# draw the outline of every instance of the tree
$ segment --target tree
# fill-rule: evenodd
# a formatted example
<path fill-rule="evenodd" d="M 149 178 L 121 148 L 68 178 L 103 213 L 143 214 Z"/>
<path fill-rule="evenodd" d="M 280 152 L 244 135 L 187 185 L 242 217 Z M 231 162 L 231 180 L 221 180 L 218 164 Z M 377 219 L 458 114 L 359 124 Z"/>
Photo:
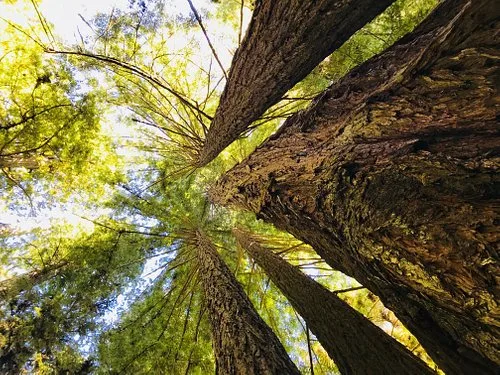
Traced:
<path fill-rule="evenodd" d="M 491 1 L 445 1 L 412 33 L 382 54 L 362 64 L 319 96 L 308 109 L 290 117 L 276 134 L 244 161 L 227 173 L 212 191 L 211 196 L 216 203 L 252 210 L 258 216 L 308 243 L 334 268 L 354 277 L 380 297 L 416 336 L 436 362 L 446 371 L 452 373 L 495 373 L 498 362 L 498 331 L 495 313 L 497 303 L 493 293 L 497 268 L 494 253 L 496 211 L 494 187 L 498 184 L 493 148 L 498 143 L 494 105 L 496 94 L 493 61 L 498 41 L 490 35 L 498 26 L 498 10 Z"/>
<path fill-rule="evenodd" d="M 209 278 L 210 272 L 201 272 L 205 286 L 221 291 L 238 284 L 223 265 L 227 263 L 239 279 L 248 282 L 245 290 L 277 335 L 290 334 L 282 343 L 288 349 L 304 337 L 292 310 L 235 249 L 228 229 L 247 221 L 257 228 L 252 216 L 236 213 L 224 214 L 207 203 L 205 191 L 229 166 L 255 148 L 294 108 L 304 107 L 311 95 L 334 83 L 305 110 L 291 117 L 274 136 L 220 180 L 211 194 L 216 202 L 245 208 L 308 243 L 332 266 L 355 278 L 382 299 L 416 335 L 436 361 L 449 373 L 490 373 L 496 371 L 498 336 L 493 293 L 495 270 L 495 206 L 491 207 L 498 182 L 491 146 L 496 145 L 494 98 L 496 39 L 488 36 L 488 22 L 497 15 L 491 1 L 446 0 L 416 32 L 342 78 L 344 73 L 390 45 L 422 18 L 398 15 L 419 13 L 433 1 L 397 1 L 379 20 L 363 28 L 283 98 L 283 87 L 290 87 L 325 56 L 322 42 L 340 43 L 386 5 L 376 1 L 370 10 L 351 8 L 367 1 L 351 1 L 339 11 L 346 17 L 325 20 L 345 31 L 337 38 L 327 39 L 320 33 L 325 13 L 306 18 L 301 11 L 332 2 L 302 2 L 300 9 L 266 1 L 257 2 L 250 32 L 234 62 L 218 113 L 235 115 L 229 127 L 217 130 L 216 108 L 220 76 L 212 70 L 211 52 L 198 56 L 200 16 L 209 32 L 211 11 L 201 10 L 197 15 L 163 16 L 161 2 L 131 2 L 131 12 L 114 12 L 86 22 L 96 38 L 83 38 L 74 51 L 61 48 L 55 61 L 64 61 L 69 70 L 97 76 L 110 95 L 89 95 L 89 132 L 82 138 L 83 160 L 61 170 L 49 150 L 33 154 L 34 159 L 3 155 L 7 183 L 26 189 L 23 181 L 34 182 L 31 192 L 41 204 L 61 199 L 51 188 L 39 187 L 54 169 L 63 182 L 81 180 L 77 194 L 68 189 L 71 199 L 106 191 L 90 207 L 108 218 L 91 219 L 100 230 L 72 246 L 72 230 L 60 235 L 65 248 L 72 248 L 68 268 L 20 293 L 0 310 L 0 354 L 6 361 L 2 371 L 88 371 L 97 353 L 100 372 L 211 372 L 214 360 L 208 348 L 208 321 L 230 313 L 215 307 L 209 314 L 199 289 L 195 260 L 211 260 L 221 268 L 230 284 Z M 59 97 L 72 109 L 38 116 L 37 106 L 44 110 L 44 98 L 24 96 L 40 123 L 28 119 L 18 137 L 19 143 L 51 139 L 59 123 L 72 123 L 68 116 L 81 109 L 77 90 L 50 92 L 44 73 L 29 81 L 50 98 Z M 125 143 L 115 135 L 108 145 L 93 141 L 103 134 L 93 121 L 100 101 L 131 110 L 120 117 L 134 141 Z M 34 271 L 65 257 L 52 258 L 57 246 L 38 252 L 7 238 L 8 255 L 2 254 L 3 269 L 14 259 L 14 271 Z M 95 179 L 76 164 L 109 167 L 109 171 L 121 170 L 117 158 L 96 161 L 87 155 L 99 156 L 107 145 L 133 154 L 120 160 L 125 166 L 122 178 Z M 55 144 L 50 144 L 60 159 L 68 149 L 80 156 L 77 140 L 87 127 L 69 126 Z M 270 53 L 268 66 L 254 54 L 248 40 L 260 47 L 259 38 L 286 41 Z M 211 158 L 242 131 L 247 132 L 204 169 L 198 156 L 214 145 Z M 236 13 L 228 23 L 242 26 L 246 2 L 214 5 Z M 139 286 L 150 276 L 146 270 L 158 255 L 160 274 L 150 289 Z M 304 41 L 307 54 L 284 64 L 279 58 Z M 224 246 L 223 263 L 216 252 L 200 252 L 205 239 Z M 24 100 L 20 112 L 7 98 L 4 124 L 25 111 Z M 112 329 L 99 318 L 106 309 L 122 321 Z M 42 15 L 37 15 L 51 43 L 44 50 L 55 54 L 57 46 Z M 305 344 L 290 351 L 304 368 Z M 283 23 L 273 10 L 282 12 L 300 21 Z M 239 81 L 254 76 L 248 91 L 240 91 Z M 13 193 L 4 206 L 20 211 Z M 170 44 L 180 35 L 188 41 L 179 49 Z M 6 77 L 2 77 L 13 93 L 22 92 Z M 245 299 L 241 288 L 232 288 L 241 304 Z M 282 349 L 278 349 L 279 361 L 289 363 Z M 188 237 L 180 235 L 187 222 L 191 231 Z M 91 350 L 83 353 L 81 342 L 90 342 Z M 297 35 L 281 31 L 296 25 Z M 288 74 L 277 81 L 277 67 Z M 247 352 L 241 356 L 249 364 L 253 357 Z M 238 94 L 255 98 L 250 105 Z M 128 301 L 124 306 L 116 302 L 118 296 Z M 281 97 L 282 102 L 262 113 Z M 248 128 L 253 116 L 262 116 Z M 225 336 L 229 343 L 238 333 Z M 100 335 L 99 354 L 94 351 Z M 271 343 L 277 340 L 266 330 Z M 226 140 L 218 144 L 209 137 Z M 6 138 L 6 148 L 15 145 Z M 210 223 L 202 222 L 208 213 Z"/>
<path fill-rule="evenodd" d="M 271 0 L 257 1 L 246 35 L 234 56 L 228 78 L 217 109 L 198 158 L 195 162 L 198 166 L 204 166 L 214 159 L 221 151 L 231 143 L 270 107 L 326 57 L 339 47 L 355 32 L 383 11 L 394 0 L 372 1 L 365 0 L 341 2 L 337 0 L 314 1 L 306 3 L 302 1 L 281 1 L 277 3 Z"/>
<path fill-rule="evenodd" d="M 157 268 L 162 271 L 152 289 L 143 291 L 147 298 L 135 300 L 133 312 L 127 315 L 116 329 L 104 335 L 101 341 L 99 361 L 103 364 L 103 371 L 114 373 L 134 373 L 138 371 L 178 373 L 213 373 L 213 362 L 221 373 L 295 373 L 299 373 L 276 336 L 259 316 L 228 267 L 218 254 L 214 240 L 225 245 L 231 241 L 230 232 L 224 228 L 234 219 L 220 210 L 215 210 L 201 194 L 193 194 L 199 187 L 193 182 L 182 181 L 170 181 L 161 188 L 164 193 L 146 202 L 136 199 L 133 205 L 129 203 L 128 210 L 134 205 L 142 215 L 156 218 L 158 223 L 165 222 L 168 214 L 168 236 L 174 243 L 164 252 L 169 253 Z M 211 332 L 215 358 L 207 354 L 207 332 Z M 185 199 L 173 198 L 180 194 Z M 212 329 L 207 329 L 209 321 Z"/>
<path fill-rule="evenodd" d="M 257 237 L 239 229 L 233 231 L 238 241 L 259 266 L 264 269 L 266 273 L 279 288 L 303 318 L 330 356 L 334 360 L 342 374 L 387 374 L 391 373 L 404 374 L 432 374 L 431 369 L 398 342 L 374 325 L 366 318 L 333 293 L 298 270 L 270 250 L 263 247 Z"/>
<path fill-rule="evenodd" d="M 203 233 L 198 231 L 196 234 L 198 267 L 210 321 L 212 327 L 213 343 L 216 359 L 216 373 L 227 374 L 301 374 L 289 358 L 285 350 L 273 332 L 259 316 L 248 299 L 243 290 L 229 270 L 219 257 L 215 247 Z"/>
<path fill-rule="evenodd" d="M 144 249 L 154 244 L 154 240 L 99 227 L 92 234 L 80 233 L 69 239 L 65 236 L 57 235 L 59 231 L 55 229 L 34 232 L 17 239 L 10 237 L 2 247 L 2 252 L 9 251 L 8 245 L 14 240 L 25 244 L 14 244 L 18 252 L 14 264 L 19 268 L 34 269 L 23 274 L 14 276 L 2 282 L 2 287 L 6 286 L 0 301 L 0 370 L 4 373 L 18 373 L 24 368 L 64 369 L 82 365 L 88 360 L 92 362 L 91 358 L 83 359 L 76 345 L 72 342 L 76 336 L 81 340 L 91 332 L 99 330 L 98 321 L 131 278 L 136 278 L 141 268 L 140 261 L 143 257 Z M 62 233 L 70 233 L 72 228 L 65 226 L 59 228 Z"/>

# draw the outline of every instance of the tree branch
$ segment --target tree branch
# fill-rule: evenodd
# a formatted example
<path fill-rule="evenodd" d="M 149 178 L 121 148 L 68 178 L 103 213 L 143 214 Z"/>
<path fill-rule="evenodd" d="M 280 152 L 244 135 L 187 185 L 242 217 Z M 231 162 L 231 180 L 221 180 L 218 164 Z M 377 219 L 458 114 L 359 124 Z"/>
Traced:
<path fill-rule="evenodd" d="M 212 52 L 222 71 L 226 79 L 226 81 L 228 77 L 226 72 L 212 44 L 205 28 L 202 22 L 201 18 L 193 4 L 191 0 L 187 0 L 191 9 L 195 16 L 199 25 L 202 30 L 205 37 Z"/>

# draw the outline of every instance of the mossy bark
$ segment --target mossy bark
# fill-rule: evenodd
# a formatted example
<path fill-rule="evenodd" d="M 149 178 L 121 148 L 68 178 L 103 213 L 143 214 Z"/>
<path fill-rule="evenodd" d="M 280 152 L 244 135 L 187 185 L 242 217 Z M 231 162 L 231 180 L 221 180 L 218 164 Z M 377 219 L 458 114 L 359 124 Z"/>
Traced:
<path fill-rule="evenodd" d="M 199 273 L 212 329 L 213 344 L 216 358 L 216 373 L 224 375 L 229 374 L 261 375 L 300 374 L 276 336 L 256 312 L 250 301 L 229 269 L 220 258 L 215 247 L 203 233 L 199 232 L 196 235 Z"/>
<path fill-rule="evenodd" d="M 370 375 L 375 374 L 394 374 L 403 375 L 430 374 L 434 373 L 427 365 L 414 355 L 401 344 L 377 327 L 361 314 L 350 306 L 336 295 L 304 274 L 299 270 L 271 251 L 260 245 L 256 238 L 240 230 L 235 230 L 234 233 L 242 246 L 282 292 L 305 321 L 310 329 L 336 364 L 342 374 Z"/>
<path fill-rule="evenodd" d="M 357 68 L 318 97 L 308 109 L 289 118 L 281 130 L 244 161 L 228 172 L 211 192 L 212 199 L 218 203 L 245 208 L 308 243 L 333 267 L 355 278 L 380 297 L 419 340 L 440 367 L 450 374 L 497 373 L 500 362 L 500 312 L 498 306 L 498 238 L 500 178 L 498 174 L 500 141 L 498 129 L 498 112 L 499 8 L 494 1 L 447 0 L 441 3 L 423 24 L 393 47 Z"/>
<path fill-rule="evenodd" d="M 227 82 L 198 160 L 199 167 L 205 165 L 215 158 L 222 150 L 236 139 L 271 106 L 278 102 L 284 94 L 307 75 L 325 58 L 346 41 L 358 30 L 386 9 L 395 0 L 318 0 L 314 1 L 292 0 L 263 0 L 257 2 L 247 33 L 233 59 Z"/>

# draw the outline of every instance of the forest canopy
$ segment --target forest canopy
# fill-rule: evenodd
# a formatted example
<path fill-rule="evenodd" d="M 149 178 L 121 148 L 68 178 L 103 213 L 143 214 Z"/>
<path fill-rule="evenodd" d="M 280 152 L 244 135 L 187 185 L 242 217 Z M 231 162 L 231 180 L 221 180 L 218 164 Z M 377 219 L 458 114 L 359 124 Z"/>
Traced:
<path fill-rule="evenodd" d="M 0 3 L 0 373 L 69 374 L 431 374 L 495 374 L 500 364 L 500 333 L 498 329 L 498 153 L 498 11 L 491 0 L 352 0 L 348 1 L 130 0 L 93 14 L 79 14 L 70 39 L 50 16 L 49 0 L 11 0 Z"/>

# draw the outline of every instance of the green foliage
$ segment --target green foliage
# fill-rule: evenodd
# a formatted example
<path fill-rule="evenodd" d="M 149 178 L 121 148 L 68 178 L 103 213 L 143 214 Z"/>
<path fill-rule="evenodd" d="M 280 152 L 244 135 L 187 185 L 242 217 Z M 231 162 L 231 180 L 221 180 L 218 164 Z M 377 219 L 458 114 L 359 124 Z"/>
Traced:
<path fill-rule="evenodd" d="M 0 188 L 3 199 L 9 199 L 18 202 L 34 204 L 41 192 L 48 193 L 44 197 L 45 203 L 52 197 L 54 201 L 68 199 L 76 184 L 81 186 L 87 197 L 102 193 L 106 181 L 112 181 L 120 177 L 111 172 L 111 164 L 116 165 L 116 157 L 110 147 L 109 139 L 101 130 L 100 117 L 104 111 L 99 90 L 88 90 L 86 81 L 65 58 L 44 54 L 43 49 L 14 23 L 1 23 L 0 56 Z"/>
<path fill-rule="evenodd" d="M 208 324 L 203 306 L 201 294 L 197 285 L 194 281 L 190 265 L 184 265 L 171 272 L 163 272 L 154 285 L 149 289 L 146 297 L 138 300 L 122 319 L 120 326 L 106 333 L 101 339 L 99 353 L 102 367 L 98 372 L 107 373 L 125 374 L 146 373 L 157 374 L 166 373 L 173 374 L 188 373 L 199 374 L 212 373 L 214 368 Z"/>
<path fill-rule="evenodd" d="M 72 239 L 62 234 L 72 232 L 70 227 L 52 228 L 48 231 L 33 232 L 28 236 L 23 236 L 14 244 L 17 250 L 19 266 L 28 269 L 46 267 L 50 264 L 65 262 L 58 272 L 52 275 L 46 280 L 42 280 L 32 288 L 24 291 L 15 298 L 1 305 L 0 314 L 2 323 L 0 355 L 5 366 L 16 368 L 30 367 L 41 361 L 47 366 L 54 366 L 72 351 L 78 350 L 74 340 L 78 337 L 82 339 L 91 332 L 99 331 L 98 320 L 112 305 L 117 296 L 140 275 L 144 258 L 144 254 L 148 254 L 148 250 L 162 244 L 160 240 L 118 230 L 112 230 L 97 225 L 92 233 L 76 233 Z M 11 241 L 5 241 L 4 248 L 8 247 Z"/>

